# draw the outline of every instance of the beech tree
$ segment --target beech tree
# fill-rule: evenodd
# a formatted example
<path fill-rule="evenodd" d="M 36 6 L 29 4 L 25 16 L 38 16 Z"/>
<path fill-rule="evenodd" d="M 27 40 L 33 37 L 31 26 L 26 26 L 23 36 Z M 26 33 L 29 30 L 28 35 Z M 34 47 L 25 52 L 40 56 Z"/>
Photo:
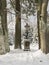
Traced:
<path fill-rule="evenodd" d="M 48 53 L 49 51 L 49 47 L 48 34 L 49 33 L 47 29 L 47 10 L 48 0 L 38 0 L 38 5 L 37 16 L 38 28 L 39 40 L 39 48 L 41 48 L 41 49 L 44 53 Z"/>
<path fill-rule="evenodd" d="M 16 6 L 15 4 L 16 12 L 16 18 L 15 31 L 15 50 L 17 48 L 21 48 L 21 11 L 20 4 L 20 0 L 15 0 Z"/>
<path fill-rule="evenodd" d="M 6 4 L 6 0 L 1 0 L 0 4 L 1 2 L 1 7 L 0 5 L 1 9 L 0 12 L 1 20 L 1 24 L 3 32 L 4 46 L 3 44 L 5 51 L 5 53 L 10 51 L 8 40 L 8 34 L 7 21 L 7 17 Z"/>

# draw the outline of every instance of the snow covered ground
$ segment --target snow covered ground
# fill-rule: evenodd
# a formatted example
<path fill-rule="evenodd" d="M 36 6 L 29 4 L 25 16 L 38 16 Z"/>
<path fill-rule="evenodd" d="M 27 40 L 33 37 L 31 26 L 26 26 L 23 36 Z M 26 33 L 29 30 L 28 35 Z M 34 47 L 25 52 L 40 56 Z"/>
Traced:
<path fill-rule="evenodd" d="M 25 51 L 19 49 L 15 49 L 14 51 L 13 47 L 15 46 L 11 47 L 13 46 L 9 47 L 11 48 L 11 51 L 8 53 L 4 55 L 0 55 L 0 65 L 49 65 L 49 54 L 45 55 L 47 54 L 42 53 L 42 51 L 40 50 L 36 50 L 38 49 L 37 48 L 33 49 L 32 50 L 32 51 Z M 37 51 L 33 51 L 34 50 L 35 50 Z"/>

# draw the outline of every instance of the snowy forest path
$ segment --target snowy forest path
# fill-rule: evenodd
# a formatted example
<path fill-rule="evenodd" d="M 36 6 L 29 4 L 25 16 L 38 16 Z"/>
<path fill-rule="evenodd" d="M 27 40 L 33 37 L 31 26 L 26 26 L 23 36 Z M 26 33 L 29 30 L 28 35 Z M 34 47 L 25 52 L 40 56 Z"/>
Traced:
<path fill-rule="evenodd" d="M 8 53 L 4 55 L 0 55 L 0 65 L 43 65 L 41 64 L 45 65 L 48 65 L 49 64 L 49 55 L 46 56 L 46 54 L 44 54 L 40 51 L 42 50 L 39 50 L 35 52 L 29 51 L 25 51 L 18 49 L 16 50 L 12 50 Z M 47 64 L 47 63 L 48 63 L 48 64 Z"/>

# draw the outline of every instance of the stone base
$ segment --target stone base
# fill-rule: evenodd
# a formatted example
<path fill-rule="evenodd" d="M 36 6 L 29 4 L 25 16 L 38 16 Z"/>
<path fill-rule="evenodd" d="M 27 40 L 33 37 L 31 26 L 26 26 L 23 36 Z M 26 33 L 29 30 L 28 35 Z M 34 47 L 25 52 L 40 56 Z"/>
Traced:
<path fill-rule="evenodd" d="M 24 51 L 30 51 L 30 42 L 29 41 L 25 41 L 24 46 Z"/>
<path fill-rule="evenodd" d="M 24 51 L 30 51 L 30 49 L 24 49 Z"/>

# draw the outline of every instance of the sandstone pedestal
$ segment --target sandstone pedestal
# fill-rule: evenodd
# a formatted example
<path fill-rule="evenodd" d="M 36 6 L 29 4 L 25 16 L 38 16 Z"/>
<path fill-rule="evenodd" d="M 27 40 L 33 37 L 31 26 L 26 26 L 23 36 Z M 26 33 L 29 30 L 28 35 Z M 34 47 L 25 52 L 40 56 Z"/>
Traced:
<path fill-rule="evenodd" d="M 24 42 L 24 51 L 30 51 L 30 41 L 26 39 Z"/>

